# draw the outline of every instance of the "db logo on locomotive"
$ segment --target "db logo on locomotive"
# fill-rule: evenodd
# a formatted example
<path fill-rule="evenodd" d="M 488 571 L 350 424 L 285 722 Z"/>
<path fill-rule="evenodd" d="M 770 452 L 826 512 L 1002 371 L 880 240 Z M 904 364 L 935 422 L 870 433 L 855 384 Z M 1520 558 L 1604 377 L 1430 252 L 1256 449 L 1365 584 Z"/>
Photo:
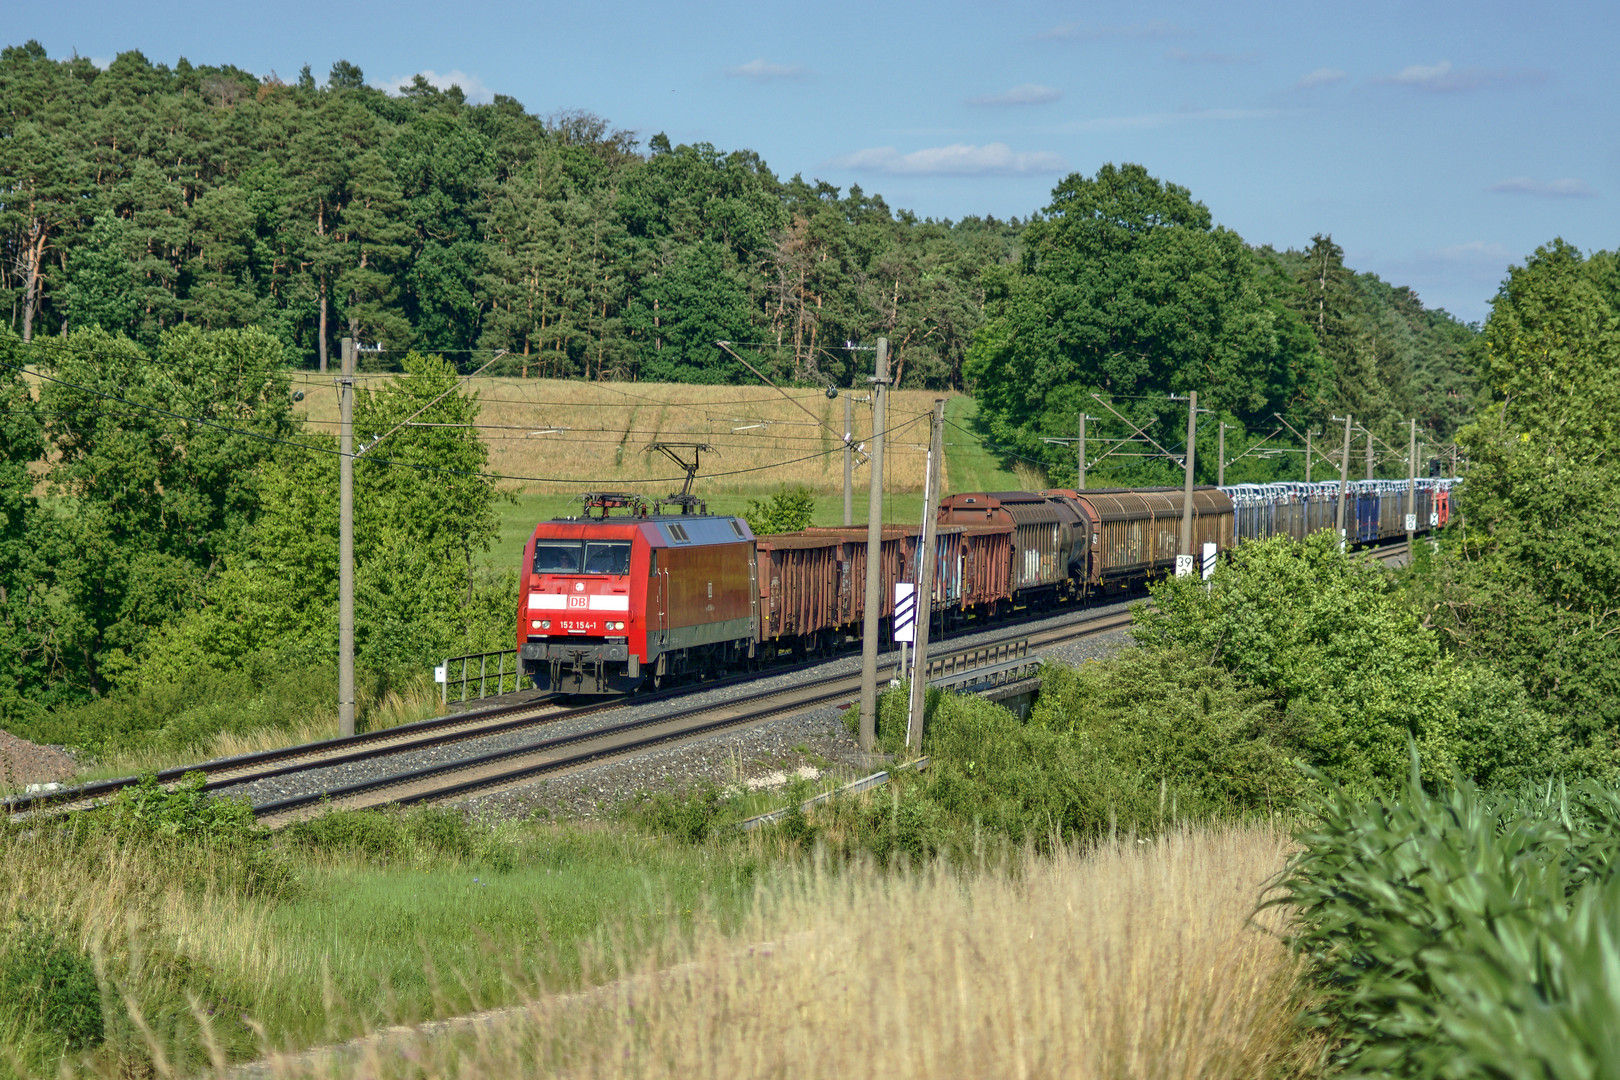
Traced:
<path fill-rule="evenodd" d="M 587 607 L 587 598 L 583 596 L 570 596 L 568 599 L 568 608 L 583 608 Z"/>

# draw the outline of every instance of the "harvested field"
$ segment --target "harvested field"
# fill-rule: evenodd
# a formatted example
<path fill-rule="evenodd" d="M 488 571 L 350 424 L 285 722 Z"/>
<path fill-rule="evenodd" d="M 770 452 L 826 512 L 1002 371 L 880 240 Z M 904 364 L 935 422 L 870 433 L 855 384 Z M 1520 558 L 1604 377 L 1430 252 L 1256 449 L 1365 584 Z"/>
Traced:
<path fill-rule="evenodd" d="M 821 390 L 788 389 L 793 402 L 769 388 L 645 383 L 615 383 L 502 377 L 471 380 L 482 403 L 481 432 L 490 449 L 490 470 L 509 476 L 535 478 L 512 485 L 518 491 L 575 495 L 584 484 L 621 486 L 663 495 L 680 471 L 661 455 L 644 452 L 653 440 L 709 443 L 718 451 L 705 457 L 700 473 L 702 494 L 766 491 L 782 484 L 805 484 L 822 493 L 841 489 L 843 401 L 828 399 Z M 926 417 L 938 393 L 902 390 L 889 397 L 890 430 L 895 432 L 886 455 L 886 488 L 896 492 L 921 491 L 928 436 Z M 298 372 L 294 380 L 308 395 L 298 407 L 317 430 L 336 432 L 338 397 L 331 378 Z M 856 443 L 870 439 L 873 416 L 869 404 L 857 403 L 854 410 Z M 365 375 L 358 380 L 363 388 L 385 393 L 392 375 Z M 863 472 L 857 471 L 857 483 L 864 489 Z"/>

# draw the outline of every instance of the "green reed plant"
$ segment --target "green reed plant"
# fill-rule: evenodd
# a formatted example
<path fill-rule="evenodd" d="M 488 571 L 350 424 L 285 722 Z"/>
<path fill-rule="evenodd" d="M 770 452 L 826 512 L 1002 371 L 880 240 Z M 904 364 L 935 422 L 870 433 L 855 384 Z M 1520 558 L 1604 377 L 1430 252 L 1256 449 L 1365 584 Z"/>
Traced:
<path fill-rule="evenodd" d="M 1292 860 L 1270 902 L 1292 907 L 1298 913 L 1292 943 L 1308 957 L 1315 996 L 1309 1018 L 1331 1038 L 1333 1063 L 1348 1072 L 1420 1077 L 1474 1075 L 1589 1076 L 1620 1047 L 1595 1015 L 1619 1016 L 1611 974 L 1620 970 L 1613 923 L 1603 924 L 1602 913 L 1615 911 L 1613 872 L 1620 855 L 1620 791 L 1593 783 L 1572 787 L 1557 783 L 1509 792 L 1484 792 L 1462 779 L 1437 792 L 1419 784 L 1415 751 L 1412 778 L 1396 796 L 1362 798 L 1328 787 L 1315 799 L 1313 823 L 1298 835 L 1303 848 Z M 1551 1049 L 1568 1059 L 1554 1069 Z"/>

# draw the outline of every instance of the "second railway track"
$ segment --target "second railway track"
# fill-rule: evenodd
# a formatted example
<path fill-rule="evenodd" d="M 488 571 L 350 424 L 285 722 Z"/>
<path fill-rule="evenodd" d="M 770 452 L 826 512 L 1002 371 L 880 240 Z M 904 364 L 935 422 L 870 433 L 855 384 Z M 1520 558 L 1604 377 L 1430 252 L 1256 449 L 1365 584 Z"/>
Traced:
<path fill-rule="evenodd" d="M 726 701 L 698 705 L 422 768 L 381 776 L 259 804 L 254 809 L 264 823 L 278 826 L 328 807 L 357 808 L 441 801 L 496 792 L 569 770 L 650 749 L 708 737 L 720 731 L 762 723 L 777 717 L 843 700 L 860 691 L 860 675 L 841 673 L 808 680 L 797 685 L 757 691 Z M 1103 633 L 1130 625 L 1130 613 L 1122 610 L 1019 637 L 1033 648 Z M 879 666 L 879 680 L 891 677 L 896 669 L 892 660 Z"/>

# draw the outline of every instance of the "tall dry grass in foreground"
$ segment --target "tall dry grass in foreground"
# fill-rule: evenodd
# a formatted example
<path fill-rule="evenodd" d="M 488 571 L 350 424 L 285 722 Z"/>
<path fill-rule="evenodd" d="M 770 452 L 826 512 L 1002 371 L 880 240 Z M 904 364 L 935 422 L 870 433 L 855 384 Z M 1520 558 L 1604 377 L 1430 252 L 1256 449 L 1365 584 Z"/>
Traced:
<path fill-rule="evenodd" d="M 1274 830 L 1254 829 L 1174 832 L 1153 845 L 1125 842 L 961 876 L 940 868 L 907 878 L 868 872 L 812 875 L 764 901 L 741 939 L 704 930 L 691 940 L 683 960 L 582 994 L 551 995 L 461 1024 L 391 1032 L 341 1051 L 259 1064 L 256 1075 L 676 1077 L 1110 1077 L 1255 1077 L 1300 1072 L 1308 1055 L 1293 1026 L 1297 966 L 1273 933 L 1279 913 L 1253 914 L 1265 880 L 1281 866 L 1288 841 Z"/>

